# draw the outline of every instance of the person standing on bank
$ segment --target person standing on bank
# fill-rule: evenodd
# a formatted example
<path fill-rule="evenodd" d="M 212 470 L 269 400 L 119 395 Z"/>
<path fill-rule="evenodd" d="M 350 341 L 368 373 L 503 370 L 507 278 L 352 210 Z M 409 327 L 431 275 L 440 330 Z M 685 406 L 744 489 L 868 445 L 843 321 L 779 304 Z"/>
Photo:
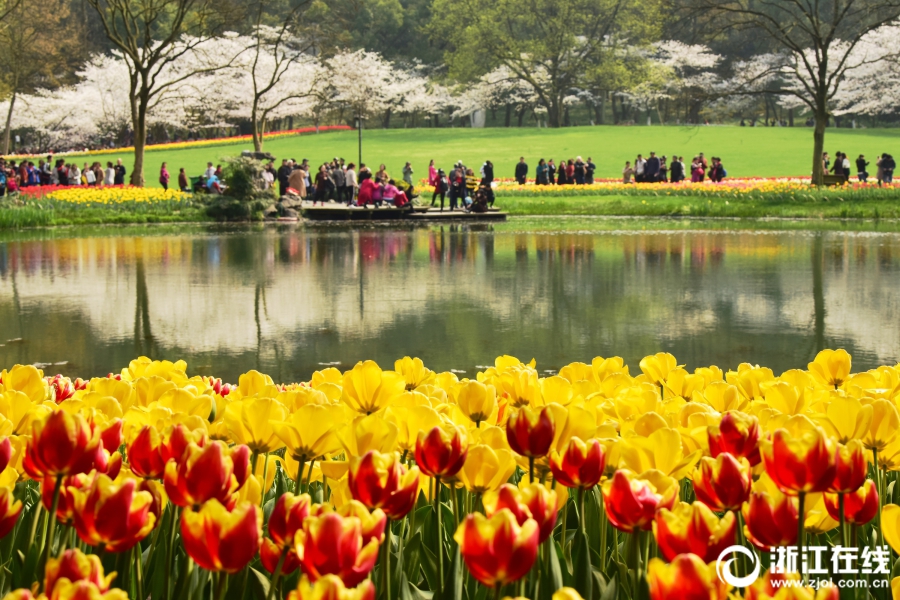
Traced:
<path fill-rule="evenodd" d="M 161 166 L 159 181 L 165 191 L 169 190 L 168 189 L 168 185 L 170 178 L 170 174 L 167 168 L 167 163 L 163 162 Z"/>
<path fill-rule="evenodd" d="M 658 181 L 660 166 L 660 161 L 655 152 L 651 152 L 644 166 L 644 181 L 652 183 Z"/>
<path fill-rule="evenodd" d="M 592 162 L 592 158 L 589 156 L 585 165 L 585 184 L 594 184 L 594 174 L 596 169 L 596 165 Z"/>
<path fill-rule="evenodd" d="M 541 185 L 548 185 L 548 180 L 547 175 L 548 167 L 544 159 L 541 158 L 536 168 L 536 184 Z"/>
<path fill-rule="evenodd" d="M 115 176 L 114 180 L 116 185 L 124 185 L 125 181 L 126 169 L 123 165 L 121 159 L 117 159 L 117 163 L 114 167 L 115 171 Z"/>
<path fill-rule="evenodd" d="M 555 184 L 556 167 L 553 159 L 550 159 L 547 164 L 547 182 L 550 186 Z"/>
<path fill-rule="evenodd" d="M 278 170 L 277 174 L 279 185 L 279 197 L 286 195 L 286 191 L 289 186 L 288 181 L 290 175 L 292 171 L 291 167 L 287 164 L 287 160 L 283 159 L 281 165 Z M 211 163 L 208 164 L 211 168 Z"/>
<path fill-rule="evenodd" d="M 525 161 L 524 157 L 520 157 L 520 161 L 517 164 L 515 168 L 515 176 L 516 180 L 520 185 L 524 185 L 526 182 L 528 171 L 528 166 Z"/>
<path fill-rule="evenodd" d="M 573 171 L 575 185 L 584 185 L 585 181 L 585 164 L 581 156 L 577 156 L 574 163 L 574 173 Z"/>
<path fill-rule="evenodd" d="M 867 167 L 869 163 L 865 158 L 864 154 L 860 154 L 856 160 L 856 164 L 859 182 L 865 183 L 868 176 Z"/>

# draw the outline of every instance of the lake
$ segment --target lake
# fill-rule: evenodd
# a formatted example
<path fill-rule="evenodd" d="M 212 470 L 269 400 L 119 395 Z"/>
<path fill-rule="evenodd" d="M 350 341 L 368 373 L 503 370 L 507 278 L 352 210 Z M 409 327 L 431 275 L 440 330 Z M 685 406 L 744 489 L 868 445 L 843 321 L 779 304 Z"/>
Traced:
<path fill-rule="evenodd" d="M 450 370 L 471 377 L 501 353 L 536 360 L 539 371 L 551 373 L 569 362 L 619 355 L 636 371 L 641 356 L 668 350 L 690 369 L 711 364 L 734 369 L 741 361 L 767 365 L 777 373 L 806 365 L 820 348 L 842 346 L 853 354 L 854 371 L 897 362 L 900 356 L 900 239 L 896 225 L 810 231 L 792 222 L 740 223 L 666 220 L 551 218 L 513 219 L 504 224 L 403 227 L 255 226 L 105 227 L 27 231 L 0 235 L 0 368 L 34 362 L 50 373 L 87 377 L 119 370 L 136 356 L 187 360 L 190 374 L 214 374 L 234 383 L 242 372 L 256 368 L 283 382 L 307 380 L 312 371 L 331 365 L 345 370 L 361 359 L 374 359 L 387 369 L 403 355 L 419 356 L 434 370 Z"/>

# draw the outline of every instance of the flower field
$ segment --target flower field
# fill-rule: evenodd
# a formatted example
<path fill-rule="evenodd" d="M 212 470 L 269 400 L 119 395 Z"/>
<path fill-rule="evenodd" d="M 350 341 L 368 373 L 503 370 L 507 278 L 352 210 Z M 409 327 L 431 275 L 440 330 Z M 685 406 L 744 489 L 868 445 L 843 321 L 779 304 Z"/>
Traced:
<path fill-rule="evenodd" d="M 858 597 L 888 598 L 900 590 L 891 568 L 900 549 L 900 509 L 895 488 L 900 467 L 900 364 L 854 374 L 846 351 L 824 350 L 804 369 L 775 375 L 771 369 L 743 363 L 728 372 L 714 366 L 687 371 L 668 353 L 645 357 L 634 375 L 619 357 L 568 364 L 556 375 L 541 377 L 532 363 L 503 356 L 472 380 L 430 370 L 418 359 L 404 357 L 389 371 L 368 360 L 343 373 L 331 367 L 314 373 L 308 382 L 281 384 L 253 370 L 231 385 L 213 377 L 187 376 L 185 363 L 136 359 L 120 373 L 89 380 L 49 377 L 31 365 L 0 371 L 0 480 L 0 589 L 10 599 L 207 599 L 369 600 L 394 598 L 679 599 L 838 599 L 840 588 L 868 586 Z M 811 565 L 802 576 L 797 557 L 807 554 Z"/>
<path fill-rule="evenodd" d="M 23 188 L 19 193 L 19 197 L 28 205 L 51 209 L 58 208 L 99 208 L 133 210 L 141 207 L 168 208 L 173 210 L 192 205 L 192 194 L 173 189 L 165 190 L 158 188 L 145 188 L 128 185 L 124 186 L 89 187 L 85 186 L 36 186 Z"/>
<path fill-rule="evenodd" d="M 540 185 L 530 182 L 522 185 L 511 179 L 499 179 L 495 181 L 494 190 L 498 198 L 508 197 L 523 198 L 559 198 L 585 196 L 677 197 L 702 198 L 733 200 L 756 200 L 780 202 L 802 202 L 832 199 L 839 201 L 868 200 L 900 200 L 900 184 L 896 183 L 879 185 L 875 182 L 861 183 L 852 181 L 845 185 L 825 188 L 814 186 L 809 182 L 809 178 L 756 178 L 728 179 L 719 183 L 708 181 L 700 183 L 683 182 L 677 183 L 635 183 L 625 184 L 618 180 L 606 179 L 583 185 Z M 427 188 L 427 180 L 421 180 L 419 185 Z"/>
<path fill-rule="evenodd" d="M 145 150 L 172 150 L 201 147 L 244 142 L 252 140 L 252 135 L 241 135 L 225 137 L 154 144 L 147 145 Z M 332 131 L 345 131 L 353 129 L 346 125 L 330 125 L 328 126 L 308 127 L 272 132 L 262 135 L 265 140 L 276 139 L 299 135 Z M 134 147 L 119 147 L 94 150 L 73 151 L 50 153 L 56 156 L 73 156 L 86 154 L 95 155 L 130 153 L 134 152 Z M 44 154 L 35 155 L 27 154 L 14 154 L 5 156 L 12 159 L 31 158 L 41 158 Z"/>

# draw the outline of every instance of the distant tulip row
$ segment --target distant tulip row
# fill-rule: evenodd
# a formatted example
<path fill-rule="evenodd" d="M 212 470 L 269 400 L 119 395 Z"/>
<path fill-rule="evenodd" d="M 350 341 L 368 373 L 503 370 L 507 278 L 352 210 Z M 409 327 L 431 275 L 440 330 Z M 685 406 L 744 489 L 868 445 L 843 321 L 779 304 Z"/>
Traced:
<path fill-rule="evenodd" d="M 87 380 L 45 375 L 33 366 L 17 365 L 0 373 L 0 589 L 11 600 L 237 599 L 344 600 L 529 598 L 533 600 L 620 599 L 665 600 L 747 598 L 836 599 L 845 574 L 828 570 L 835 587 L 806 588 L 801 575 L 770 567 L 741 591 L 721 576 L 720 556 L 736 545 L 748 551 L 732 570 L 744 578 L 772 548 L 788 547 L 801 557 L 811 542 L 876 554 L 883 543 L 900 552 L 900 509 L 895 488 L 900 468 L 900 365 L 853 373 L 848 352 L 823 350 L 805 370 L 774 371 L 745 363 L 728 372 L 714 366 L 687 371 L 670 353 L 644 357 L 635 376 L 618 356 L 568 364 L 553 376 L 541 377 L 534 365 L 505 355 L 471 380 L 429 370 L 418 358 L 400 358 L 389 372 L 368 360 L 343 373 L 333 368 L 315 372 L 308 382 L 281 384 L 254 370 L 241 375 L 235 386 L 212 377 L 188 376 L 186 363 L 137 359 L 119 373 Z M 887 598 L 888 584 L 900 595 L 900 577 L 890 580 L 890 568 L 852 576 L 872 584 L 870 595 Z"/>

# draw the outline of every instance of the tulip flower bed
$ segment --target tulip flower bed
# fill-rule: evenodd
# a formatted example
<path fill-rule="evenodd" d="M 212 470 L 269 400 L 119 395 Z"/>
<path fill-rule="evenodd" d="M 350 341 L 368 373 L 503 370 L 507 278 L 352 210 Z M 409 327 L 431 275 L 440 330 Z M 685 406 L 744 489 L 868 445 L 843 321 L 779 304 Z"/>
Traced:
<path fill-rule="evenodd" d="M 826 349 L 805 369 L 775 375 L 771 369 L 743 363 L 728 372 L 714 366 L 687 371 L 669 353 L 644 357 L 637 375 L 618 357 L 569 364 L 552 376 L 541 377 L 535 366 L 505 355 L 471 380 L 429 370 L 419 359 L 404 357 L 389 371 L 368 360 L 343 373 L 331 367 L 314 373 L 308 382 L 279 384 L 260 372 L 248 371 L 233 385 L 212 377 L 188 376 L 186 363 L 137 359 L 118 374 L 87 380 L 45 375 L 33 366 L 17 365 L 0 373 L 0 562 L 0 590 L 10 600 L 52 599 L 256 599 L 324 600 L 521 598 L 559 600 L 779 598 L 837 600 L 839 586 L 866 587 L 859 597 L 890 598 L 890 584 L 900 594 L 900 577 L 891 580 L 891 567 L 900 549 L 900 511 L 896 490 L 900 461 L 900 364 L 852 374 L 850 354 Z M 807 552 L 819 569 L 807 588 L 790 559 Z M 815 563 L 812 548 L 846 552 L 839 561 L 826 555 Z"/>
<path fill-rule="evenodd" d="M 194 221 L 206 219 L 202 207 L 195 202 L 191 194 L 172 189 L 165 191 L 159 188 L 143 188 L 130 186 L 89 187 L 77 186 L 44 186 L 26 187 L 12 200 L 0 205 L 0 229 L 59 224 L 169 221 Z"/>

